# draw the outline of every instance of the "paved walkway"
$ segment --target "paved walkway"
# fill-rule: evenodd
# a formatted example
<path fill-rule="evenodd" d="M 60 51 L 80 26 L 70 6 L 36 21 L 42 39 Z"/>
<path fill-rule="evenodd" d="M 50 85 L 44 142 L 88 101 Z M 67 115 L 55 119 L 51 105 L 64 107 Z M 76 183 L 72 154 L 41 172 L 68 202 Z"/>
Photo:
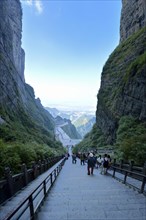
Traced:
<path fill-rule="evenodd" d="M 100 174 L 98 169 L 94 169 L 94 175 L 88 176 L 87 173 L 87 165 L 81 166 L 78 159 L 77 164 L 72 164 L 71 157 L 65 164 L 54 185 L 40 210 L 38 214 L 38 220 L 146 220 L 146 197 L 142 194 L 140 194 L 127 186 L 114 179 L 110 176 L 102 175 Z"/>

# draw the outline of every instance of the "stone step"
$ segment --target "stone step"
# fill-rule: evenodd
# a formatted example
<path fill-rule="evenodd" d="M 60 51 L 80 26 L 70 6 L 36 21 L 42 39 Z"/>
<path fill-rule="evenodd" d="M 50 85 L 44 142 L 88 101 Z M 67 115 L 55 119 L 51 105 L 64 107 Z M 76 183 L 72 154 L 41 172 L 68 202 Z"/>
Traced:
<path fill-rule="evenodd" d="M 130 210 L 128 209 L 135 210 L 144 209 L 146 208 L 145 204 L 133 203 L 129 203 L 128 205 L 124 203 L 115 204 L 107 203 L 99 203 L 95 202 L 89 203 L 88 201 L 84 202 L 80 202 L 82 203 L 80 204 L 74 201 L 75 202 L 66 204 L 63 203 L 59 206 L 54 204 L 48 205 L 50 204 L 46 204 L 39 210 L 43 211 L 47 211 L 54 212 L 58 210 L 60 211 L 61 210 L 82 210 L 86 209 L 87 210 L 92 209 L 90 208 L 101 210 L 99 209 L 118 210 Z"/>
<path fill-rule="evenodd" d="M 132 211 L 130 210 L 111 210 L 107 209 L 103 210 L 98 210 L 97 208 L 97 210 L 93 212 L 92 210 L 83 210 L 85 211 L 79 210 L 74 210 L 67 213 L 62 211 L 58 212 L 60 213 L 54 212 L 56 213 L 48 212 L 42 212 L 38 214 L 37 219 L 38 220 L 60 220 L 145 220 L 145 218 L 144 209 L 142 213 L 141 209 L 140 211 L 136 210 Z"/>

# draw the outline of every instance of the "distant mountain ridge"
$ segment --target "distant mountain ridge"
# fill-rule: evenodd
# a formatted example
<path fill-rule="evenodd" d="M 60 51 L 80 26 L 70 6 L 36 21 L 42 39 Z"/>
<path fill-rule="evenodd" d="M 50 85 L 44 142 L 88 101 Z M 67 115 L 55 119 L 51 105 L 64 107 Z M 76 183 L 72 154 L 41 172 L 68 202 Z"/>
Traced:
<path fill-rule="evenodd" d="M 81 137 L 79 133 L 77 131 L 75 127 L 71 122 L 69 119 L 65 119 L 64 117 L 64 119 L 59 116 L 58 115 L 55 119 L 55 124 L 61 126 L 61 127 L 68 136 L 72 139 L 81 139 Z"/>
<path fill-rule="evenodd" d="M 81 136 L 76 129 L 76 127 L 72 124 L 70 119 L 68 119 L 70 116 L 64 113 L 63 113 L 55 108 L 46 107 L 46 109 L 52 116 L 53 118 L 54 116 L 54 120 L 55 126 L 61 126 L 61 127 L 71 139 L 81 139 Z M 65 116 L 68 118 L 63 117 Z"/>
<path fill-rule="evenodd" d="M 96 122 L 96 118 L 92 116 L 91 118 L 89 117 L 88 119 L 87 116 L 84 118 L 89 120 L 83 120 L 83 123 L 80 123 L 80 124 L 77 128 L 78 133 L 81 134 L 82 138 L 88 133 L 92 130 L 93 126 L 95 123 Z"/>
<path fill-rule="evenodd" d="M 78 138 L 84 137 L 84 135 L 88 133 L 92 128 L 92 127 L 95 122 L 95 113 L 90 111 L 84 111 L 86 112 L 80 111 L 62 111 L 55 108 L 46 107 L 46 110 L 48 110 L 50 114 L 54 117 L 58 117 L 59 115 L 63 120 L 64 118 L 64 123 L 67 119 L 70 120 L 71 124 L 74 125 L 77 131 L 78 134 L 79 132 L 79 136 Z M 66 129 L 66 126 L 63 128 Z"/>

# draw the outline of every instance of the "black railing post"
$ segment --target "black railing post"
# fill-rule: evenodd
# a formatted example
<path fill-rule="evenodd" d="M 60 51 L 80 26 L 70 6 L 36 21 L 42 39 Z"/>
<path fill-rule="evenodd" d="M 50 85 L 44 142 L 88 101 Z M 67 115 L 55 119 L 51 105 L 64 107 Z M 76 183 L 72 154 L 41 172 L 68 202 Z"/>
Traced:
<path fill-rule="evenodd" d="M 14 193 L 13 188 L 13 179 L 11 171 L 9 167 L 6 167 L 5 170 L 5 176 L 7 181 L 8 187 L 9 196 L 11 197 Z"/>
<path fill-rule="evenodd" d="M 143 174 L 146 175 L 146 163 L 145 161 L 143 168 Z"/>
<path fill-rule="evenodd" d="M 125 171 L 125 174 L 123 183 L 125 184 L 126 183 L 127 175 L 127 171 Z"/>
<path fill-rule="evenodd" d="M 52 187 L 53 181 L 52 173 L 50 175 L 51 185 Z"/>
<path fill-rule="evenodd" d="M 37 176 L 37 166 L 34 161 L 33 163 L 32 161 L 32 166 L 33 174 L 33 178 L 34 180 Z"/>
<path fill-rule="evenodd" d="M 113 164 L 114 167 L 116 164 L 116 159 L 114 159 Z"/>
<path fill-rule="evenodd" d="M 49 169 L 51 166 L 51 158 L 49 158 Z"/>
<path fill-rule="evenodd" d="M 28 175 L 27 171 L 26 164 L 22 164 L 22 165 L 21 169 L 23 174 L 24 180 L 24 185 L 25 187 L 28 183 Z"/>
<path fill-rule="evenodd" d="M 122 170 L 123 166 L 123 159 L 121 159 L 120 162 L 120 167 Z"/>
<path fill-rule="evenodd" d="M 59 165 L 57 168 L 57 176 L 59 173 Z"/>
<path fill-rule="evenodd" d="M 146 177 L 144 177 L 143 178 L 140 192 L 143 193 L 145 187 L 146 181 Z M 143 174 L 146 176 L 146 161 L 144 164 L 143 170 Z"/>
<path fill-rule="evenodd" d="M 116 168 L 114 166 L 113 170 L 113 174 L 112 177 L 115 177 Z"/>
<path fill-rule="evenodd" d="M 146 182 L 146 177 L 143 177 L 142 183 L 140 191 L 142 194 L 144 191 L 144 190 Z"/>
<path fill-rule="evenodd" d="M 42 165 L 41 160 L 38 161 L 39 169 L 39 173 L 42 174 Z"/>
<path fill-rule="evenodd" d="M 130 161 L 129 168 L 130 171 L 134 170 L 133 169 L 134 161 Z M 131 172 L 130 174 L 129 172 L 129 176 L 132 176 Z"/>
<path fill-rule="evenodd" d="M 30 214 L 31 218 L 30 219 L 34 220 L 34 212 L 33 199 L 31 194 L 29 197 L 29 202 Z"/>
<path fill-rule="evenodd" d="M 56 168 L 54 171 L 54 177 L 56 180 Z"/>
<path fill-rule="evenodd" d="M 132 171 L 133 169 L 134 161 L 131 161 L 129 165 L 129 170 Z"/>
<path fill-rule="evenodd" d="M 49 168 L 49 161 L 47 157 L 46 161 L 47 171 Z"/>
<path fill-rule="evenodd" d="M 42 173 L 45 172 L 45 162 L 46 161 L 42 160 Z"/>
<path fill-rule="evenodd" d="M 60 172 L 60 169 L 61 165 L 59 164 L 58 168 L 58 172 Z"/>
<path fill-rule="evenodd" d="M 46 195 L 46 181 L 44 179 L 43 183 L 44 193 L 44 198 Z"/>
<path fill-rule="evenodd" d="M 45 158 L 44 160 L 44 164 L 45 172 L 47 169 L 47 162 Z"/>

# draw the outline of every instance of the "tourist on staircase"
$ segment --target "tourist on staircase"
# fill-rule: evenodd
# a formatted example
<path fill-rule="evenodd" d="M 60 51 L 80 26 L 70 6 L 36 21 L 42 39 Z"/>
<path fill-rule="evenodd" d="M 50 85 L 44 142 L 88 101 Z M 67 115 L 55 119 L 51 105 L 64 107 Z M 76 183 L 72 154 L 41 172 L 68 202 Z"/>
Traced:
<path fill-rule="evenodd" d="M 75 164 L 76 164 L 76 160 L 77 162 L 76 158 L 76 154 L 74 152 L 72 155 L 72 163 Z"/>
<path fill-rule="evenodd" d="M 103 166 L 103 174 L 107 174 L 107 171 L 109 163 L 108 159 L 107 154 L 104 155 Z"/>
<path fill-rule="evenodd" d="M 93 176 L 93 173 L 95 165 L 95 159 L 93 153 L 90 153 L 88 157 L 87 165 L 88 175 L 92 174 Z"/>
<path fill-rule="evenodd" d="M 80 163 L 81 165 L 85 165 L 85 158 L 83 153 L 81 153 L 80 156 Z"/>

